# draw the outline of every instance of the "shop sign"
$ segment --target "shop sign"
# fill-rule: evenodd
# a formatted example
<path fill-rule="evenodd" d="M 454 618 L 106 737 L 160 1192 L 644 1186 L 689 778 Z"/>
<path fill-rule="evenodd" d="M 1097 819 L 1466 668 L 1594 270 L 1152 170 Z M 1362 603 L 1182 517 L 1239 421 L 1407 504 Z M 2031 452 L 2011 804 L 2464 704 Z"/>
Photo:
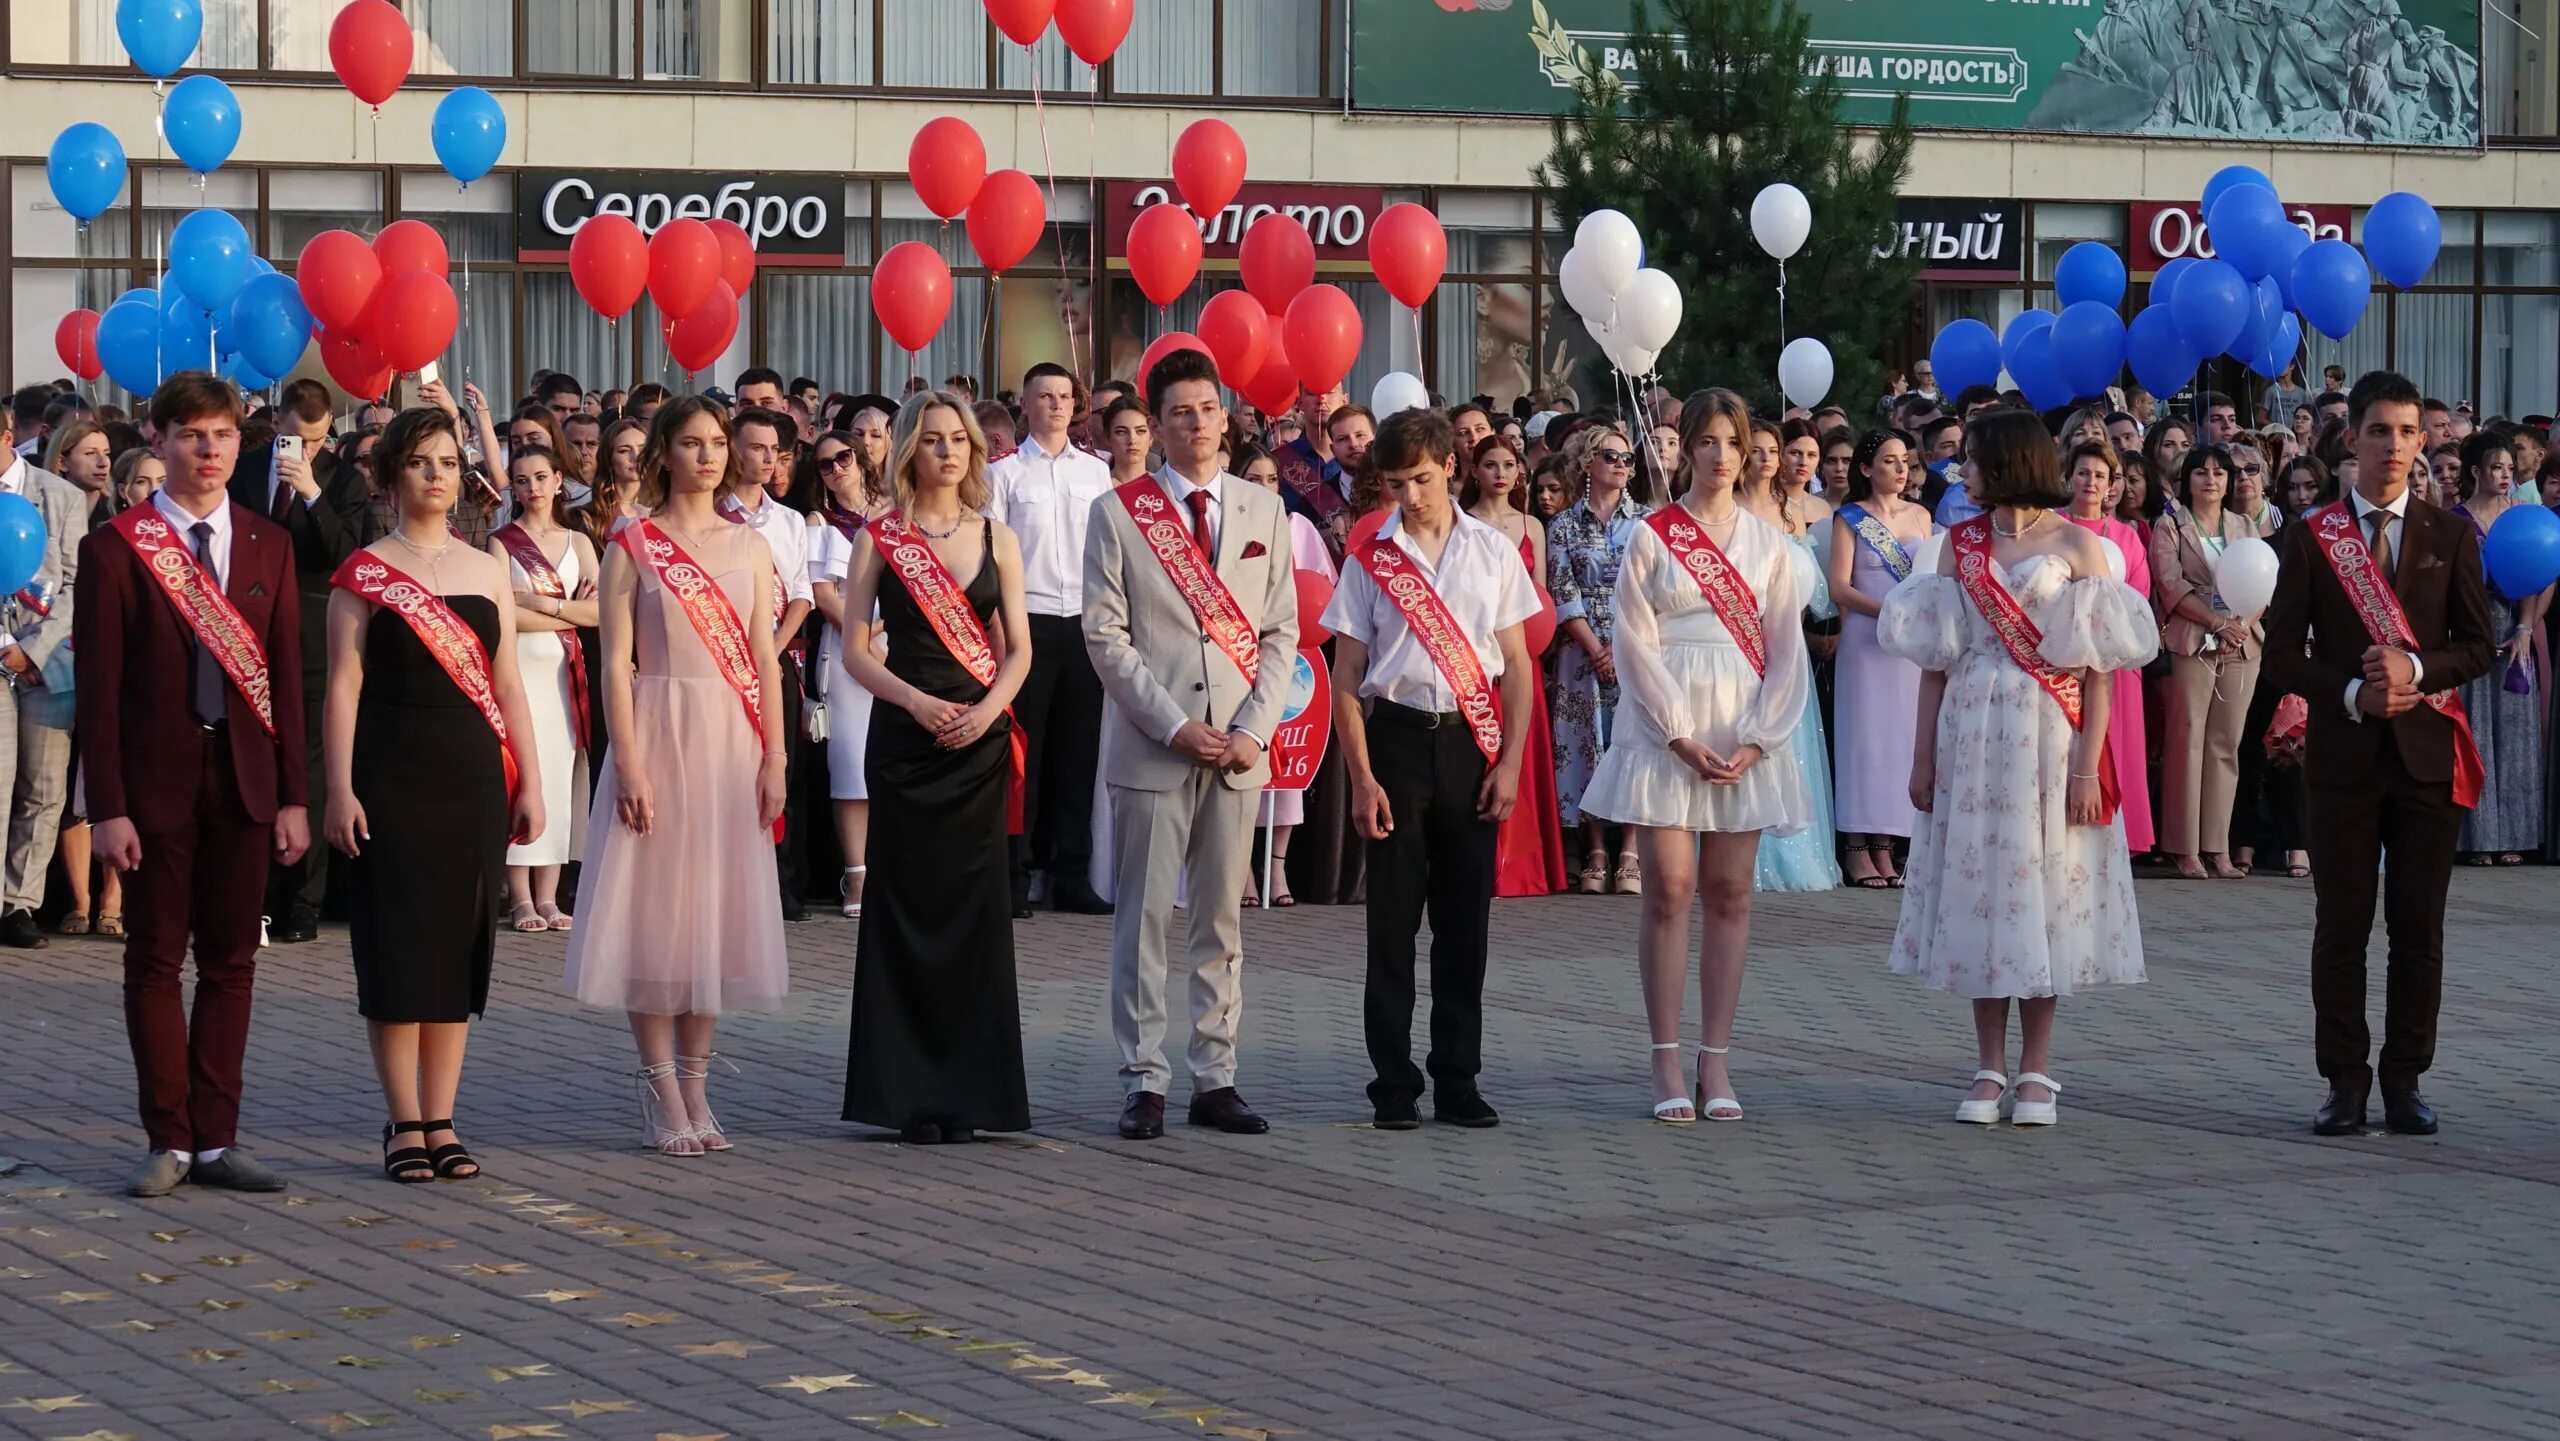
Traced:
<path fill-rule="evenodd" d="M 1966 200 L 1899 197 L 1891 230 L 1873 251 L 1879 259 L 1906 258 L 1923 262 L 1922 279 L 2015 283 L 2022 277 L 2023 235 L 2023 205 L 2015 200 Z"/>
<path fill-rule="evenodd" d="M 710 172 L 533 170 L 517 176 L 517 260 L 527 263 L 563 263 L 575 232 L 592 216 L 610 214 L 630 218 L 648 236 L 676 218 L 726 218 L 738 224 L 754 240 L 760 264 L 838 266 L 845 260 L 845 182 L 838 177 L 757 175 Z"/>
<path fill-rule="evenodd" d="M 1202 232 L 1204 260 L 1236 260 L 1244 233 L 1265 215 L 1283 212 L 1306 226 L 1319 262 L 1366 262 L 1368 232 L 1386 204 L 1383 190 L 1376 187 L 1261 184 L 1248 183 L 1228 206 L 1209 218 L 1193 217 Z M 1182 204 L 1178 192 L 1167 182 L 1110 181 L 1104 187 L 1106 257 L 1124 261 L 1128 234 L 1138 214 L 1158 204 Z"/>
<path fill-rule="evenodd" d="M 2171 261 L 2180 258 L 2216 259 L 2209 231 L 2196 205 L 2182 202 L 2134 202 L 2129 208 L 2128 268 L 2134 276 L 2149 276 Z M 2314 241 L 2349 238 L 2353 207 L 2343 205 L 2287 205 L 2287 216 Z"/>

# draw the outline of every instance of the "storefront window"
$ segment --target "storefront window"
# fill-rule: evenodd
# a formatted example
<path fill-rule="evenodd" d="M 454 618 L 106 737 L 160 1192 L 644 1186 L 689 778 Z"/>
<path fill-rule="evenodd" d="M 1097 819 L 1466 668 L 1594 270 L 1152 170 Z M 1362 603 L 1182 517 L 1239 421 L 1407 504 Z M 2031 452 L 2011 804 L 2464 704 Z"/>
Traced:
<path fill-rule="evenodd" d="M 937 387 L 948 374 L 964 373 L 980 377 L 982 394 L 993 392 L 981 374 L 989 336 L 988 284 L 960 224 L 945 224 L 925 209 L 910 185 L 895 183 L 882 185 L 880 242 L 885 250 L 908 241 L 921 241 L 936 248 L 953 270 L 952 301 L 943 325 L 920 352 L 909 353 L 881 330 L 879 382 L 883 393 L 900 396 L 909 377 L 919 376 Z"/>
<path fill-rule="evenodd" d="M 998 360 L 985 393 L 1018 387 L 1023 373 L 1033 364 L 1050 361 L 1084 374 L 1081 358 L 1089 352 L 1092 315 L 1090 272 L 1091 231 L 1084 196 L 1061 191 L 1062 224 L 1052 224 L 1042 245 L 1002 279 L 997 291 Z M 1222 283 L 1223 278 L 1203 277 L 1203 285 Z"/>
<path fill-rule="evenodd" d="M 11 57 L 14 63 L 112 68 L 128 67 L 130 62 L 116 31 L 117 0 L 14 0 L 7 6 Z M 257 28 L 259 0 L 203 0 L 203 28 L 199 47 L 188 63 L 188 69 L 241 71 L 259 69 Z"/>
<path fill-rule="evenodd" d="M 2484 298 L 2481 382 L 2477 402 L 2482 415 L 2550 414 L 2560 407 L 2560 214 L 2492 212 L 2485 214 L 2480 261 L 2485 285 L 2541 288 L 2545 293 L 2491 293 Z"/>
<path fill-rule="evenodd" d="M 513 261 L 514 223 L 512 176 L 490 176 L 462 191 L 441 171 L 403 174 L 400 204 L 404 217 L 425 220 L 445 238 L 451 260 L 450 280 L 458 302 L 460 323 L 443 363 L 457 394 L 462 381 L 476 382 L 496 408 L 511 408 L 518 384 L 514 353 L 515 289 L 510 274 L 487 268 L 495 261 Z"/>
<path fill-rule="evenodd" d="M 512 0 L 402 0 L 401 7 L 417 40 L 413 72 L 419 75 L 503 76 L 514 73 Z M 344 0 L 265 0 L 274 68 L 325 72 L 331 69 L 327 36 Z"/>
<path fill-rule="evenodd" d="M 1327 45 L 1338 43 L 1338 36 L 1326 32 L 1324 0 L 1250 0 L 1244 4 L 1229 1 L 1223 21 L 1221 67 L 1223 93 L 1231 96 L 1316 97 L 1322 95 Z M 1347 12 L 1347 4 L 1337 3 L 1336 12 Z"/>
<path fill-rule="evenodd" d="M 804 375 L 817 380 L 823 390 L 857 392 L 868 389 L 871 372 L 869 277 L 807 272 L 778 267 L 760 267 L 753 291 L 762 319 L 760 359 L 790 377 Z M 872 184 L 867 181 L 848 182 L 845 206 L 844 255 L 848 266 L 868 266 L 872 261 Z"/>
<path fill-rule="evenodd" d="M 631 333 L 636 321 L 627 315 L 618 326 L 603 319 L 580 296 L 566 271 L 530 272 L 520 276 L 525 329 L 523 363 L 527 373 L 538 367 L 567 371 L 589 389 L 627 388 L 632 378 Z"/>
<path fill-rule="evenodd" d="M 2553 57 L 2553 40 L 2560 31 L 2560 0 L 2494 0 L 2482 6 L 2481 82 L 2484 133 L 2488 136 L 2549 139 L 2560 134 L 2560 64 Z"/>
<path fill-rule="evenodd" d="M 334 170 L 278 170 L 270 173 L 265 255 L 272 263 L 289 264 L 312 238 L 329 229 L 345 229 L 369 237 L 383 224 L 381 182 L 378 172 Z M 501 188 L 511 183 L 505 176 L 492 176 L 482 184 Z M 422 186 L 433 183 L 420 178 L 412 184 Z M 448 178 L 443 187 L 452 188 Z"/>
<path fill-rule="evenodd" d="M 2121 205 L 2038 203 L 2034 208 L 2034 244 L 2032 278 L 2049 286 L 2056 266 L 2074 245 L 2093 239 L 2123 254 L 2126 242 L 2127 210 Z M 2048 293 L 2037 302 L 2050 306 L 2051 298 Z"/>
<path fill-rule="evenodd" d="M 1532 306 L 1535 294 L 1529 197 L 1517 194 L 1442 194 L 1438 209 L 1448 241 L 1448 276 L 1437 292 L 1436 366 L 1428 378 L 1437 390 L 1454 399 L 1485 394 L 1502 408 L 1543 384 L 1537 353 L 1540 327 Z M 1556 346 L 1551 335 L 1545 343 L 1551 352 Z"/>
<path fill-rule="evenodd" d="M 1130 95 L 1207 95 L 1212 90 L 1217 0 L 1137 0 L 1131 31 L 1112 61 L 1115 92 Z"/>
<path fill-rule="evenodd" d="M 874 0 L 771 0 L 768 18 L 767 80 L 778 85 L 870 85 L 874 79 Z"/>
<path fill-rule="evenodd" d="M 1036 87 L 1044 94 L 1092 94 L 1099 72 L 1076 58 L 1054 27 L 1046 31 L 1030 51 L 999 37 L 998 48 L 998 89 L 1026 92 Z M 1137 38 L 1137 28 L 1133 25 L 1130 41 Z M 1121 53 L 1127 54 L 1127 41 Z"/>
<path fill-rule="evenodd" d="M 130 253 L 130 210 L 121 200 L 132 193 L 129 184 L 117 204 L 101 214 L 83 231 L 76 220 L 55 201 L 43 162 L 17 164 L 11 168 L 11 232 L 16 258 L 123 257 Z"/>
<path fill-rule="evenodd" d="M 986 14 L 981 0 L 897 0 L 897 22 L 886 29 L 883 82 L 890 87 L 981 88 L 986 84 Z"/>

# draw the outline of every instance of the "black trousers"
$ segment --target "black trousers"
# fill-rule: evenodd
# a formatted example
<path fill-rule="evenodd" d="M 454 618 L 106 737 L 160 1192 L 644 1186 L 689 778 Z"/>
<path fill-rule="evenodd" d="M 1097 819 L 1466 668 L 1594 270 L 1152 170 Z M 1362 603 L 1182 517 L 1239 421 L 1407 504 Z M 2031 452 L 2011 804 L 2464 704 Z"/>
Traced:
<path fill-rule="evenodd" d="M 1085 645 L 1080 618 L 1034 614 L 1028 617 L 1031 646 L 1031 669 L 1012 709 L 1025 740 L 1025 834 L 1011 838 L 1013 896 L 1018 903 L 1028 894 L 1029 872 L 1036 866 L 1050 874 L 1053 894 L 1062 880 L 1084 883 L 1090 873 L 1092 813 L 1104 696 Z"/>
<path fill-rule="evenodd" d="M 779 899 L 786 914 L 802 906 L 801 881 L 804 869 L 799 862 L 809 843 L 804 827 L 808 824 L 797 794 L 797 773 L 800 766 L 802 689 L 799 666 L 787 651 L 778 657 L 783 724 L 786 779 L 783 838 L 775 846 Z"/>
<path fill-rule="evenodd" d="M 1474 1090 L 1481 1065 L 1482 1001 L 1499 828 L 1478 816 L 1478 794 L 1488 766 L 1465 723 L 1429 726 L 1426 715 L 1380 701 L 1366 721 L 1371 768 L 1388 797 L 1392 827 L 1386 839 L 1368 841 L 1364 1034 L 1377 1079 L 1367 1087 L 1372 1103 L 1421 1096 L 1426 1078 L 1410 1057 L 1418 931 L 1427 912 L 1432 931 L 1429 1079 L 1443 1095 Z"/>
<path fill-rule="evenodd" d="M 265 891 L 264 913 L 281 924 L 295 907 L 304 907 L 318 915 L 325 902 L 331 846 L 316 842 L 302 858 L 291 865 L 270 861 Z M 306 769 L 310 795 L 315 798 L 315 808 L 327 796 L 322 726 L 327 684 L 325 675 L 304 674 L 305 709 Z"/>
<path fill-rule="evenodd" d="M 2344 1090 L 2363 1090 L 2375 1079 L 2366 1014 L 2366 961 L 2377 891 L 2381 893 L 2388 936 L 2385 1032 L 2377 1071 L 2386 1094 L 2414 1089 L 2434 1056 L 2443 971 L 2443 922 L 2452 863 L 2464 811 L 2453 803 L 2450 782 L 2422 783 L 2409 776 L 2387 732 L 2372 772 L 2342 786 L 2334 776 L 2308 788 L 2305 837 L 2315 877 L 2316 905 L 2312 960 L 2316 1058 L 2321 1075 Z"/>

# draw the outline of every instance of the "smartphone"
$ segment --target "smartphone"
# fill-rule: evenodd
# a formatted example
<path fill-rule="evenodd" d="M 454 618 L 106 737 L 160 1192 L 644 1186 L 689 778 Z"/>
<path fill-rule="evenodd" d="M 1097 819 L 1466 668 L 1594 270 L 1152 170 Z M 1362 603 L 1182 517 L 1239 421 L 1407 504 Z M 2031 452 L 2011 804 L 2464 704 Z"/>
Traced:
<path fill-rule="evenodd" d="M 271 458 L 270 482 L 271 486 L 280 473 L 282 459 L 288 454 L 299 460 L 304 459 L 304 440 L 299 434 L 285 433 L 277 436 Z"/>
<path fill-rule="evenodd" d="M 440 380 L 440 364 L 435 361 L 430 361 L 417 372 L 420 386 L 437 384 Z"/>

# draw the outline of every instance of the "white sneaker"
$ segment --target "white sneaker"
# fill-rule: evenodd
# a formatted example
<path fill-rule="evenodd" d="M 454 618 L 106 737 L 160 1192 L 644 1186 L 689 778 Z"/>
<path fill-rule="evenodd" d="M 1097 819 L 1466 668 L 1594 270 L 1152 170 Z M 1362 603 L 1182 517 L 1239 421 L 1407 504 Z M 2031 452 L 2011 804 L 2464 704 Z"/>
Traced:
<path fill-rule="evenodd" d="M 2058 1103 L 2059 1085 L 2041 1073 L 2025 1072 L 2016 1077 L 2017 1086 L 2038 1085 L 2047 1089 L 2052 1097 L 2039 1103 L 2020 1099 L 2014 1102 L 2010 1119 L 2012 1125 L 2018 1127 L 2055 1125 L 2058 1121 Z"/>
<path fill-rule="evenodd" d="M 1997 1124 L 2001 1118 L 2001 1109 L 2010 1084 L 2008 1077 L 2003 1073 L 1987 1069 L 1977 1070 L 1972 1079 L 1974 1083 L 1989 1081 L 1997 1083 L 2003 1088 L 2001 1095 L 1985 1100 L 1980 1100 L 1969 1097 L 1960 1103 L 1954 1117 L 1959 1123 L 1988 1126 Z"/>

